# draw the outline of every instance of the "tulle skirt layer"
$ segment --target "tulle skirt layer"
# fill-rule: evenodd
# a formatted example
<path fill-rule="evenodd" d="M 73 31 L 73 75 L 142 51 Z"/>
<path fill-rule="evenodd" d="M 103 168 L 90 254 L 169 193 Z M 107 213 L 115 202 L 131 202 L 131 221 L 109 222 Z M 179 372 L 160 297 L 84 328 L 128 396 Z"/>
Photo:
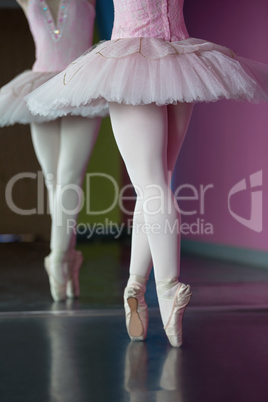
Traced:
<path fill-rule="evenodd" d="M 38 115 L 34 117 L 28 108 L 24 97 L 56 75 L 56 72 L 44 73 L 34 72 L 30 70 L 27 70 L 13 79 L 13 80 L 0 89 L 0 126 L 5 126 L 12 125 L 16 123 L 27 124 L 35 122 L 39 123 L 50 120 L 52 118 L 47 116 L 46 117 Z"/>
<path fill-rule="evenodd" d="M 71 64 L 65 70 L 27 97 L 29 107 L 34 114 L 38 114 L 55 117 L 67 114 L 96 115 L 106 114 L 108 102 L 114 102 L 135 105 L 154 103 L 160 106 L 180 102 L 210 102 L 225 98 L 257 102 L 268 99 L 268 66 L 237 56 L 229 49 L 200 39 L 190 38 L 175 42 L 169 42 L 154 38 L 128 38 L 104 42 L 91 49 Z"/>

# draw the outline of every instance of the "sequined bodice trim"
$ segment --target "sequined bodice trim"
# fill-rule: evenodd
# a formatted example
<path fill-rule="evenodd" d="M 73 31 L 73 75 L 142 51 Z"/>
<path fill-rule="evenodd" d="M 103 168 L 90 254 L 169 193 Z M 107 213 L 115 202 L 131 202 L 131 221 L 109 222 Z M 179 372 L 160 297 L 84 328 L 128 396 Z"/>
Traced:
<path fill-rule="evenodd" d="M 44 21 L 48 29 L 49 33 L 51 37 L 54 41 L 58 41 L 62 37 L 64 28 L 64 24 L 67 17 L 69 5 L 69 0 L 60 0 L 58 13 L 57 14 L 57 19 L 55 22 L 52 16 L 51 11 L 45 0 L 39 0 L 40 2 L 41 11 L 44 19 Z"/>
<path fill-rule="evenodd" d="M 60 71 L 64 69 L 74 60 L 87 50 L 92 45 L 95 10 L 94 6 L 86 0 L 60 0 L 58 12 L 54 19 L 48 4 L 47 0 L 30 0 L 28 11 L 28 20 L 30 29 L 35 43 L 36 55 L 36 60 L 33 67 L 33 71 L 46 72 Z"/>

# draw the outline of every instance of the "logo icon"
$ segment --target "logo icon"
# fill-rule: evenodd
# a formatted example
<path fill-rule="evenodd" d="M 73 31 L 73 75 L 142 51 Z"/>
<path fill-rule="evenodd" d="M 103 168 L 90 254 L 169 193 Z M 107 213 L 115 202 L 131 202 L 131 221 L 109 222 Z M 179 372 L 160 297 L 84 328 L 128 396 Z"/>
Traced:
<path fill-rule="evenodd" d="M 250 181 L 251 197 L 251 212 L 249 220 L 245 218 L 232 211 L 230 204 L 231 197 L 240 192 L 248 189 L 245 178 L 233 186 L 228 195 L 228 208 L 230 213 L 236 221 L 237 221 L 241 224 L 258 233 L 262 232 L 263 226 L 262 212 L 263 210 L 263 193 L 261 189 L 255 189 L 258 187 L 262 186 L 262 170 L 261 170 L 249 176 Z"/>

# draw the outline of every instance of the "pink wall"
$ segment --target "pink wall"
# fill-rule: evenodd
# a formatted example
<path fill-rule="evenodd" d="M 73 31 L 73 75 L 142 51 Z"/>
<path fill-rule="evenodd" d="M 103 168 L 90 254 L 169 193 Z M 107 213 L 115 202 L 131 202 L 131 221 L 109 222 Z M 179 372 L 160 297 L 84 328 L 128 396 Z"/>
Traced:
<path fill-rule="evenodd" d="M 174 178 L 174 188 L 187 182 L 196 189 L 199 199 L 179 202 L 181 209 L 195 214 L 182 216 L 182 222 L 186 223 L 183 238 L 225 245 L 268 251 L 268 104 L 255 105 L 230 101 L 222 101 L 211 104 L 196 104 L 188 134 L 178 161 Z M 190 36 L 202 38 L 227 46 L 243 56 L 268 64 L 268 0 L 227 0 L 223 1 L 207 0 L 185 0 L 185 16 Z M 248 224 L 250 228 L 237 221 L 228 210 L 228 195 L 233 186 L 244 179 L 246 180 L 247 190 L 238 192 L 232 196 L 230 205 L 233 212 L 245 219 L 250 220 L 251 208 L 253 212 L 252 219 Z M 201 184 L 214 186 L 205 193 L 204 202 L 204 215 L 200 209 L 200 193 L 199 189 Z M 205 234 L 197 224 L 198 220 L 203 223 L 210 223 L 213 227 L 213 234 Z M 259 177 L 252 178 L 254 184 L 259 184 L 255 189 L 251 204 L 251 194 L 249 186 L 249 176 L 260 171 Z M 194 195 L 193 189 L 186 189 L 180 191 L 179 195 Z"/>

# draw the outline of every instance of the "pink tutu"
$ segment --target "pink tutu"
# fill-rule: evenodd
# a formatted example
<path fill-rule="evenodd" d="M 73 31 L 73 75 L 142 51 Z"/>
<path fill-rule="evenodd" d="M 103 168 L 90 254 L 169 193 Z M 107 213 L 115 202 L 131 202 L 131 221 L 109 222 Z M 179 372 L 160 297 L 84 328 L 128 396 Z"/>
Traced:
<path fill-rule="evenodd" d="M 135 105 L 155 103 L 160 106 L 180 102 L 209 102 L 221 99 L 232 99 L 256 102 L 268 99 L 268 66 L 237 56 L 230 49 L 203 40 L 192 38 L 174 42 L 170 42 L 155 38 L 139 38 L 135 37 L 113 40 L 101 43 L 84 54 L 72 63 L 62 72 L 27 97 L 29 107 L 33 114 L 40 114 L 44 116 L 56 117 L 68 114 L 91 115 L 91 116 L 105 114 L 108 106 L 108 102 L 114 102 Z"/>
<path fill-rule="evenodd" d="M 56 75 L 58 72 L 51 72 L 47 73 L 35 72 L 31 70 L 27 70 L 16 77 L 11 81 L 0 89 L 0 126 L 5 126 L 12 125 L 16 123 L 26 124 L 33 123 L 39 123 L 50 120 L 53 117 L 35 116 L 32 115 L 28 108 L 24 97 Z"/>

